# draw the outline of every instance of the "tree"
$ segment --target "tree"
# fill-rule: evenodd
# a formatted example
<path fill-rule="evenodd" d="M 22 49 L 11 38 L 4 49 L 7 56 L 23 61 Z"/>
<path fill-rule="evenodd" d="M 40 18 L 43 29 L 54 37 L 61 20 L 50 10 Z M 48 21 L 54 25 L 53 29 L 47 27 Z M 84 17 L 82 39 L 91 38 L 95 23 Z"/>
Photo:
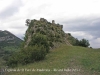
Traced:
<path fill-rule="evenodd" d="M 78 46 L 79 46 L 80 41 L 76 38 L 75 39 L 75 44 L 73 45 Z"/>
<path fill-rule="evenodd" d="M 31 22 L 30 18 L 29 20 L 28 18 L 26 21 L 26 26 L 30 26 L 29 25 Z"/>
<path fill-rule="evenodd" d="M 88 40 L 84 39 L 82 39 L 81 41 L 80 39 L 79 45 L 84 47 L 88 47 L 90 45 Z"/>
<path fill-rule="evenodd" d="M 43 45 L 46 49 L 47 54 L 49 51 L 49 44 L 47 40 L 47 37 L 45 35 L 38 33 L 36 35 L 35 33 L 32 37 L 32 39 L 30 43 L 29 42 L 29 46 L 33 46 L 36 45 L 40 46 Z"/>

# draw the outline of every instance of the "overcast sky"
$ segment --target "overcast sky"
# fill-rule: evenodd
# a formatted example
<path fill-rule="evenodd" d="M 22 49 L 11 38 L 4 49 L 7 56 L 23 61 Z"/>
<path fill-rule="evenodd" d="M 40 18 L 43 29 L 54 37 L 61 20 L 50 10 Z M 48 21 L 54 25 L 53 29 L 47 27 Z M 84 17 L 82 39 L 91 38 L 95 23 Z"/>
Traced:
<path fill-rule="evenodd" d="M 25 20 L 28 19 L 37 19 L 44 18 L 51 22 L 53 20 L 55 20 L 55 22 L 63 25 L 63 29 L 66 33 L 70 33 L 75 37 L 79 39 L 85 38 L 85 39 L 89 40 L 90 43 L 93 48 L 100 48 L 100 0 L 0 0 L 0 30 L 7 30 L 11 32 L 17 36 L 21 38 L 23 38 L 26 30 L 27 28 L 27 26 L 25 26 Z"/>

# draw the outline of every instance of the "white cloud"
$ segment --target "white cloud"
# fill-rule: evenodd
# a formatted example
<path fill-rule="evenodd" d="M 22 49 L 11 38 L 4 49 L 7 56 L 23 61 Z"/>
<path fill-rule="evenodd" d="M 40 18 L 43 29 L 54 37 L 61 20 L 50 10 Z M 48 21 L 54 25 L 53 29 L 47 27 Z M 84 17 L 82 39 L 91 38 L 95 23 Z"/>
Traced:
<path fill-rule="evenodd" d="M 72 32 L 74 31 L 70 32 L 72 31 L 64 31 L 67 33 L 71 33 L 72 35 L 73 36 L 79 39 L 83 39 L 84 38 L 88 40 L 93 40 L 95 37 L 90 34 L 84 32 L 83 30 L 83 32 L 81 31 Z"/>
<path fill-rule="evenodd" d="M 38 18 L 44 16 L 42 17 L 46 17 L 49 19 L 49 18 L 53 19 L 52 18 L 58 21 L 60 19 L 72 19 L 78 17 L 84 17 L 94 15 L 99 15 L 100 17 L 100 12 L 98 8 L 100 7 L 100 1 L 98 0 L 94 1 L 96 0 L 39 0 L 41 1 L 37 0 L 32 0 L 26 1 L 28 0 L 23 0 L 24 6 L 22 10 L 23 12 L 23 10 L 27 12 L 24 13 L 27 13 L 28 17 L 34 18 Z M 50 16 L 52 17 L 47 17 L 49 15 Z"/>
<path fill-rule="evenodd" d="M 16 13 L 17 13 L 22 4 L 21 0 L 14 0 L 15 1 L 11 2 L 11 5 L 7 6 L 5 9 L 0 12 L 0 19 L 5 19 L 12 16 Z"/>
<path fill-rule="evenodd" d="M 0 0 L 0 12 L 3 10 L 12 3 L 13 0 Z"/>

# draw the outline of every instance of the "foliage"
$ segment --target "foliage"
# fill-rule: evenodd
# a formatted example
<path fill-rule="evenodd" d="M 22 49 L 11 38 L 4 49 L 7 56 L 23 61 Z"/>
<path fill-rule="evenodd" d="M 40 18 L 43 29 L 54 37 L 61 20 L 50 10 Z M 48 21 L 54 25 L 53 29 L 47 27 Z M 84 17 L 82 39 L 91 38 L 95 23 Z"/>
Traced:
<path fill-rule="evenodd" d="M 36 45 L 41 46 L 42 44 L 45 48 L 47 53 L 49 52 L 49 45 L 47 39 L 47 37 L 46 36 L 39 33 L 35 34 L 32 36 L 32 39 L 30 43 L 29 42 L 29 46 L 33 46 Z"/>
<path fill-rule="evenodd" d="M 88 40 L 84 39 L 84 38 L 80 40 L 78 40 L 78 39 L 73 37 L 69 32 L 68 34 L 68 39 L 72 45 L 77 46 L 88 47 L 90 45 Z"/>
<path fill-rule="evenodd" d="M 14 53 L 19 51 L 21 49 L 17 46 L 7 46 L 0 49 L 0 58 L 1 58 L 6 61 L 7 61 L 9 56 L 10 56 Z"/>
<path fill-rule="evenodd" d="M 18 64 L 24 64 L 33 63 L 34 61 L 38 61 L 44 59 L 47 53 L 49 52 L 50 48 L 53 49 L 53 47 L 58 47 L 61 45 L 59 44 L 66 43 L 66 41 L 67 41 L 65 32 L 63 31 L 61 26 L 57 24 L 53 24 L 46 21 L 48 20 L 46 20 L 42 18 L 43 19 L 37 20 L 33 20 L 27 19 L 26 21 L 28 28 L 25 34 L 24 41 L 22 45 L 23 45 L 21 49 L 22 50 L 18 52 L 9 58 L 9 60 L 7 64 L 10 66 L 16 66 Z M 78 46 L 78 45 L 86 47 L 89 45 L 88 41 L 84 39 L 84 40 L 79 41 L 79 40 L 74 38 L 69 32 L 68 34 L 69 38 L 68 38 L 72 44 Z"/>
<path fill-rule="evenodd" d="M 43 60 L 48 52 L 49 52 L 49 44 L 48 44 L 46 36 L 43 35 L 39 33 L 35 34 L 32 36 L 32 37 L 31 41 L 27 47 L 25 48 L 22 47 L 21 51 L 14 54 L 10 57 L 7 63 L 7 65 L 13 67 L 18 65 L 19 64 L 24 64 L 33 63 L 35 61 Z"/>
<path fill-rule="evenodd" d="M 17 66 L 19 57 L 20 55 L 18 53 L 14 53 L 11 57 L 10 56 L 7 62 L 6 61 L 7 65 L 8 66 L 14 67 Z"/>
<path fill-rule="evenodd" d="M 79 45 L 84 47 L 88 47 L 90 45 L 88 40 L 84 39 L 83 39 L 79 41 Z"/>
<path fill-rule="evenodd" d="M 29 25 L 27 31 L 25 35 L 25 42 L 24 46 L 29 39 L 28 36 L 32 36 L 30 37 L 33 38 L 33 36 L 39 33 L 40 35 L 41 33 L 41 35 L 46 37 L 46 41 L 48 42 L 52 42 L 52 44 L 55 43 L 59 42 L 60 43 L 65 43 L 61 41 L 63 40 L 64 42 L 63 38 L 64 40 L 65 34 L 60 25 L 58 24 L 53 24 L 49 22 L 45 19 L 44 18 L 40 18 L 40 20 L 31 20 L 30 23 L 28 18 L 28 21 L 26 20 L 27 21 Z M 49 45 L 50 48 L 51 46 L 54 47 L 54 45 Z M 33 32 L 35 33 L 32 33 Z"/>
<path fill-rule="evenodd" d="M 26 64 L 31 63 L 35 61 L 43 60 L 45 58 L 46 54 L 46 50 L 44 46 L 43 45 L 39 46 L 37 45 L 33 45 L 35 46 L 30 46 L 24 49 L 19 52 L 13 54 L 9 59 L 7 63 L 8 66 L 14 67 L 18 65 L 19 64 Z"/>

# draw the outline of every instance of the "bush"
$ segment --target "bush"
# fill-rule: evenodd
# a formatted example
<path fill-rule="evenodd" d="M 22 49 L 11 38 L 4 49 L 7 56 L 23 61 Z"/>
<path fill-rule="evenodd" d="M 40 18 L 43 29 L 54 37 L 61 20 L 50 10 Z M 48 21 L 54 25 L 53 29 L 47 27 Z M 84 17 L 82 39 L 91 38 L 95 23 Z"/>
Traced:
<path fill-rule="evenodd" d="M 31 62 L 38 61 L 44 59 L 46 54 L 46 50 L 44 46 L 42 45 L 40 46 L 36 45 L 32 47 L 32 46 L 27 47 L 24 51 L 23 53 L 26 55 L 27 55 L 27 58 L 28 56 Z"/>
<path fill-rule="evenodd" d="M 51 47 L 53 47 L 54 46 L 52 42 L 50 40 L 49 45 Z"/>
<path fill-rule="evenodd" d="M 32 38 L 31 43 L 30 41 L 29 46 L 33 46 L 35 45 L 42 46 L 40 45 L 44 46 L 44 49 L 45 47 L 47 54 L 49 51 L 49 45 L 47 39 L 47 37 L 45 35 L 38 33 L 32 36 Z"/>
<path fill-rule="evenodd" d="M 90 45 L 88 40 L 84 39 L 82 39 L 81 41 L 80 39 L 79 45 L 84 47 L 88 47 Z"/>
<path fill-rule="evenodd" d="M 19 64 L 23 64 L 24 65 L 29 63 L 33 63 L 35 61 L 39 61 L 44 59 L 46 55 L 47 51 L 46 53 L 46 48 L 42 45 L 40 46 L 36 45 L 34 46 L 30 46 L 22 50 L 21 51 L 14 54 L 10 57 L 7 63 L 8 66 L 14 67 L 18 65 Z"/>
<path fill-rule="evenodd" d="M 13 67 L 17 66 L 18 62 L 18 57 L 19 59 L 18 55 L 19 57 L 18 53 L 14 53 L 11 57 L 8 58 L 7 65 Z"/>

